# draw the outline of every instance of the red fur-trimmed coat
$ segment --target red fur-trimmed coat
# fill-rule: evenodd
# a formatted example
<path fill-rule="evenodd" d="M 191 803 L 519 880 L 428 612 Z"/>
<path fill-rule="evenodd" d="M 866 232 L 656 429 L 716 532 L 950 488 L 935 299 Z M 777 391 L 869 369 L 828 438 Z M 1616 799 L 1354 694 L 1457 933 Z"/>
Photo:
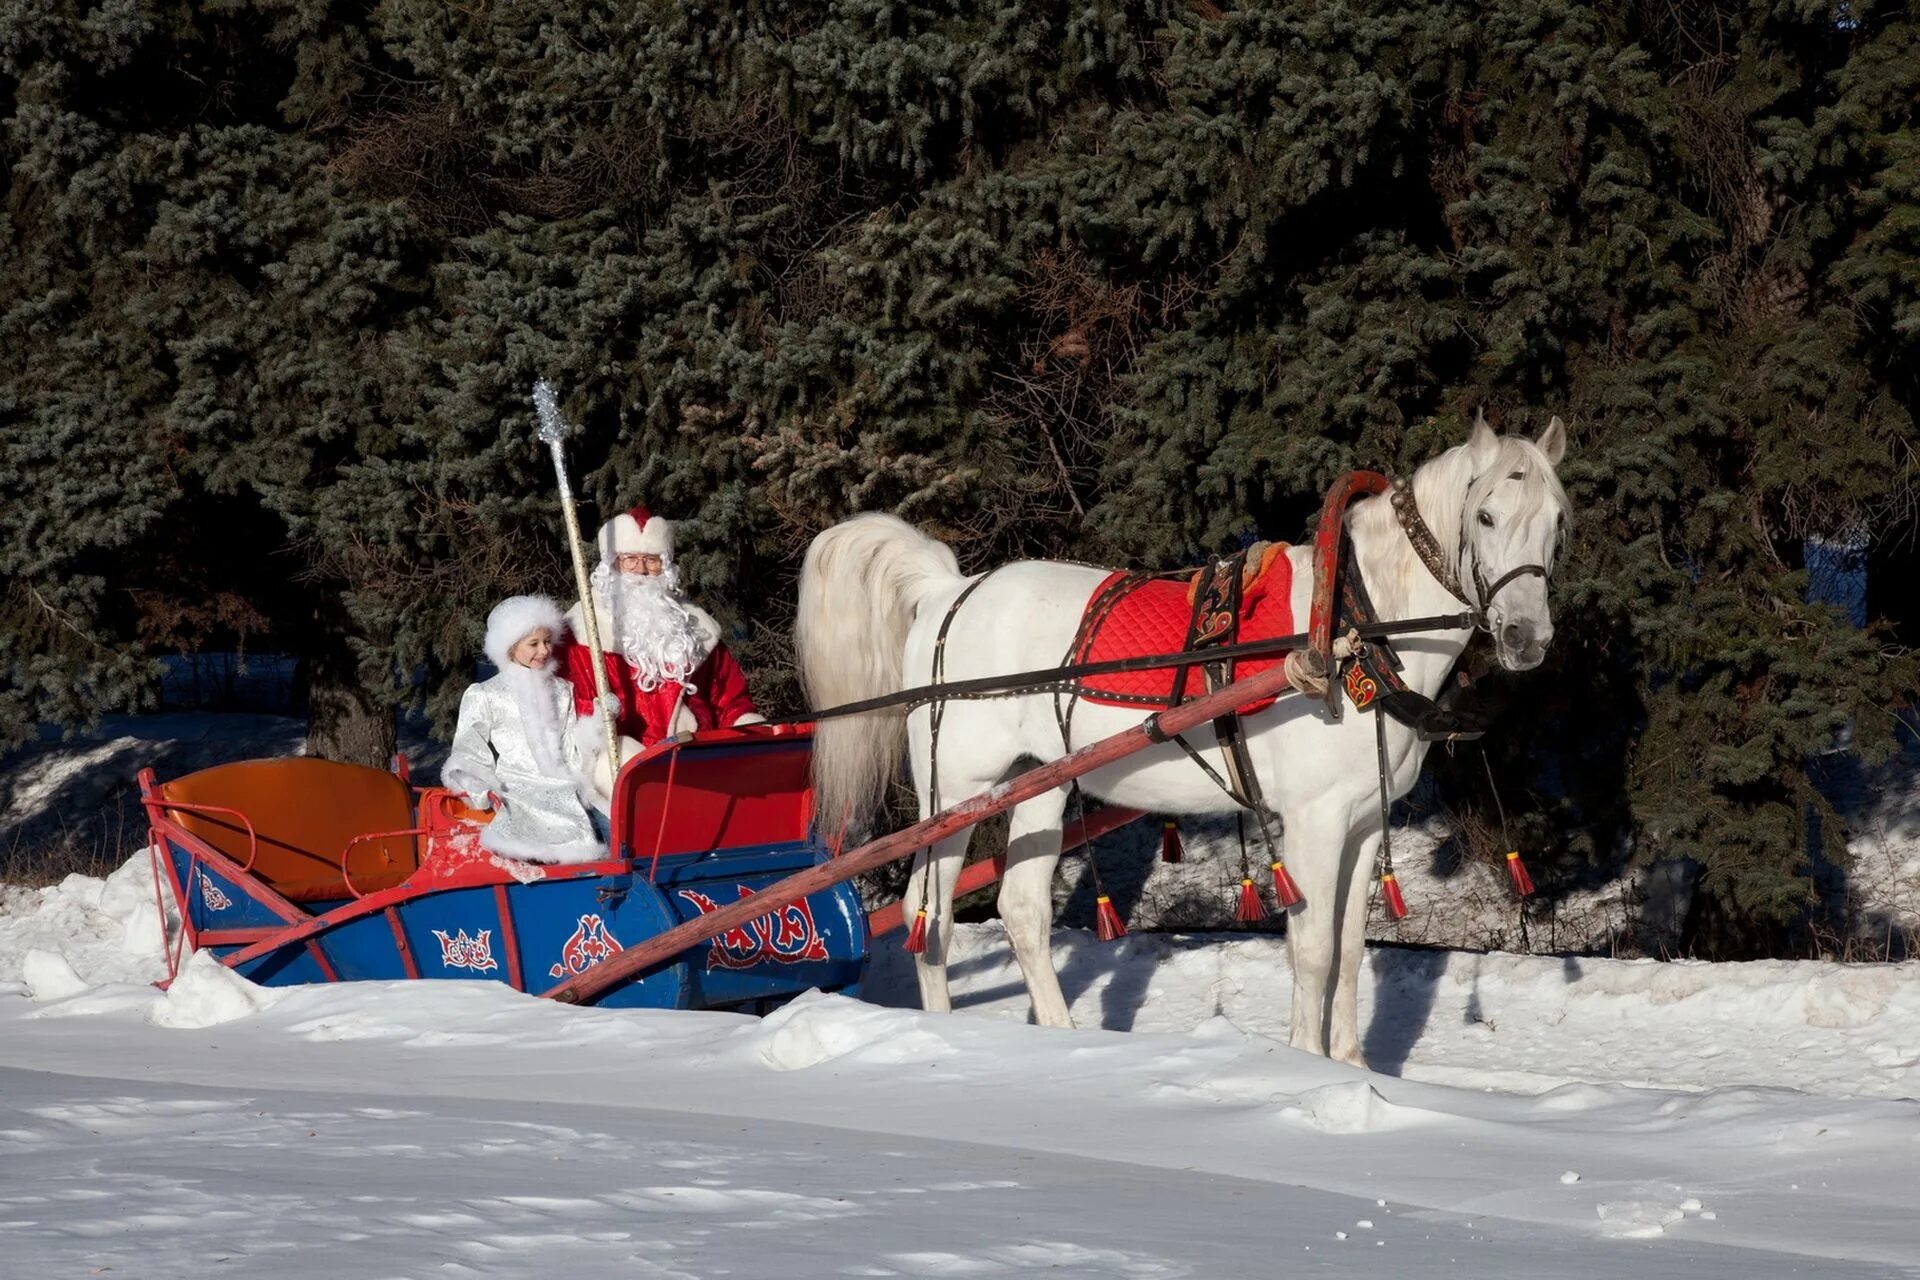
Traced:
<path fill-rule="evenodd" d="M 674 733 L 762 722 L 748 693 L 744 672 L 721 639 L 719 625 L 704 611 L 688 603 L 702 639 L 704 655 L 691 678 L 691 691 L 676 683 L 666 683 L 648 693 L 640 690 L 630 663 L 614 649 L 602 648 L 610 690 L 619 701 L 618 732 L 649 747 Z M 576 714 L 597 720 L 595 709 L 596 688 L 590 647 L 585 643 L 583 614 L 577 601 L 566 617 L 573 636 L 563 653 L 564 672 L 572 687 Z"/>

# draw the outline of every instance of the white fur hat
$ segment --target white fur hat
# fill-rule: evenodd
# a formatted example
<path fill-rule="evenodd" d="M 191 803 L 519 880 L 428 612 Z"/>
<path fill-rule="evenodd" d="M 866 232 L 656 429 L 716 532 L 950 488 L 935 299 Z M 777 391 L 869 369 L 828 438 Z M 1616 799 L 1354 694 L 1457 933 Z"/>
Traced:
<path fill-rule="evenodd" d="M 668 560 L 673 554 L 673 526 L 664 518 L 653 514 L 644 505 L 637 505 L 628 511 L 617 515 L 603 525 L 599 532 L 598 543 L 602 558 L 609 561 L 619 554 L 650 553 Z"/>
<path fill-rule="evenodd" d="M 510 651 L 535 628 L 546 628 L 557 647 L 567 630 L 564 618 L 554 601 L 543 595 L 522 595 L 508 598 L 499 603 L 488 616 L 483 651 L 496 668 L 505 670 L 511 662 Z"/>

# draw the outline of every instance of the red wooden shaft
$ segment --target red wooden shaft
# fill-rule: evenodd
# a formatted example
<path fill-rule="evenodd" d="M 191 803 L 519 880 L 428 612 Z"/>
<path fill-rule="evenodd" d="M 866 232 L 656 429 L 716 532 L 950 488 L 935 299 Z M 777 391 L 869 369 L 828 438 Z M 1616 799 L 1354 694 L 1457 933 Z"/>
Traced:
<path fill-rule="evenodd" d="M 1119 828 L 1143 816 L 1142 811 L 1119 807 L 1108 807 L 1093 812 L 1085 818 L 1084 825 L 1077 823 L 1066 828 L 1063 833 L 1062 852 L 1068 851 Z M 968 865 L 962 871 L 954 888 L 957 897 L 995 883 L 1005 873 L 1005 858 L 1003 854 Z M 882 936 L 904 926 L 904 903 L 894 901 L 869 914 L 868 927 L 870 937 Z"/>
<path fill-rule="evenodd" d="M 1355 471 L 1335 481 L 1326 495 L 1316 529 L 1314 549 L 1314 586 L 1309 619 L 1309 647 L 1323 655 L 1329 674 L 1335 670 L 1332 662 L 1334 595 L 1338 579 L 1338 559 L 1347 509 L 1356 498 L 1380 494 L 1390 489 L 1390 481 L 1378 472 Z M 1331 703 L 1338 708 L 1338 698 L 1329 697 Z"/>
<path fill-rule="evenodd" d="M 569 1003 L 583 1003 L 627 978 L 669 960 L 692 947 L 821 890 L 902 857 L 1100 767 L 1261 699 L 1276 697 L 1291 687 L 1283 663 L 1275 663 L 1270 669 L 1146 718 L 1141 724 L 1095 742 L 901 830 L 777 882 L 761 892 L 697 916 L 613 956 L 544 992 L 544 996 Z"/>

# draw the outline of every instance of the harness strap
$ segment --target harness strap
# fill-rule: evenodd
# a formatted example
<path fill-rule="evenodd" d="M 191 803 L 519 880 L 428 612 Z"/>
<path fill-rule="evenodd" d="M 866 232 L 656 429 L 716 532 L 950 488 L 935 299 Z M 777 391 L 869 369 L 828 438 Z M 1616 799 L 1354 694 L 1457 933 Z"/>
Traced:
<path fill-rule="evenodd" d="M 1475 609 L 1476 625 L 1484 629 L 1484 593 L 1480 604 L 1475 604 L 1464 591 L 1454 568 L 1443 552 L 1436 537 L 1421 515 L 1410 481 L 1399 478 L 1392 483 L 1390 501 L 1395 516 L 1410 544 L 1425 568 L 1455 598 Z"/>
<path fill-rule="evenodd" d="M 1235 711 L 1216 718 L 1212 724 L 1221 753 L 1224 773 L 1214 770 L 1183 736 L 1175 738 L 1183 750 L 1213 783 L 1244 809 L 1256 813 L 1260 835 L 1269 863 L 1277 859 L 1278 816 L 1265 802 L 1260 782 L 1248 749 L 1242 716 Z M 1208 565 L 1195 585 L 1194 611 L 1190 622 L 1187 648 L 1197 653 L 1232 645 L 1237 638 L 1244 583 L 1244 565 L 1247 553 L 1243 551 Z M 1209 693 L 1230 684 L 1235 676 L 1234 659 L 1215 657 L 1200 666 Z M 1182 694 L 1186 677 L 1181 673 L 1172 692 L 1176 702 Z"/>
<path fill-rule="evenodd" d="M 930 689 L 936 689 L 944 683 L 945 648 L 951 627 L 964 603 L 996 570 L 989 570 L 968 584 L 950 605 L 937 632 L 931 666 Z M 941 812 L 938 761 L 940 731 L 948 699 L 935 695 L 928 700 L 930 725 L 929 778 L 931 812 Z M 931 885 L 934 869 L 929 855 L 926 873 L 923 877 L 918 910 L 924 915 L 931 897 Z"/>
<path fill-rule="evenodd" d="M 1480 592 L 1482 601 L 1490 604 L 1496 594 L 1510 582 L 1523 576 L 1538 576 L 1545 580 L 1549 579 L 1547 571 L 1541 564 L 1524 564 L 1511 569 L 1489 587 L 1481 576 L 1479 566 L 1476 560 L 1474 571 L 1477 588 Z"/>
<path fill-rule="evenodd" d="M 1194 604 L 1186 646 L 1189 651 L 1200 652 L 1233 644 L 1237 640 L 1244 579 L 1245 549 L 1233 555 L 1208 564 L 1195 583 Z M 1220 748 L 1230 796 L 1243 807 L 1256 808 L 1261 804 L 1259 783 L 1246 748 L 1242 719 L 1235 711 L 1214 719 L 1212 726 Z M 1209 693 L 1231 683 L 1236 669 L 1233 660 L 1216 658 L 1200 666 Z M 1172 696 L 1176 704 L 1183 694 L 1185 675 L 1178 674 Z"/>
<path fill-rule="evenodd" d="M 930 689 L 936 689 L 944 683 L 944 668 L 945 648 L 951 627 L 961 608 L 974 592 L 997 571 L 997 567 L 987 571 L 966 586 L 949 607 L 937 632 L 931 666 Z M 947 700 L 935 694 L 930 700 L 930 748 L 929 765 L 932 808 L 935 813 L 941 811 L 937 757 L 940 731 Z"/>
<path fill-rule="evenodd" d="M 1382 711 L 1414 731 L 1422 741 L 1452 741 L 1478 739 L 1485 730 L 1466 724 L 1434 700 L 1409 687 L 1399 673 L 1402 665 L 1388 640 L 1371 640 L 1358 643 L 1339 684 L 1356 709 Z M 1374 608 L 1359 573 L 1350 566 L 1341 579 L 1339 613 L 1343 626 L 1358 627 L 1374 621 Z"/>
<path fill-rule="evenodd" d="M 1383 879 L 1393 876 L 1390 827 L 1390 814 L 1391 804 L 1384 718 L 1376 715 L 1376 747 L 1379 788 L 1380 817 L 1382 826 L 1379 859 L 1379 873 Z"/>

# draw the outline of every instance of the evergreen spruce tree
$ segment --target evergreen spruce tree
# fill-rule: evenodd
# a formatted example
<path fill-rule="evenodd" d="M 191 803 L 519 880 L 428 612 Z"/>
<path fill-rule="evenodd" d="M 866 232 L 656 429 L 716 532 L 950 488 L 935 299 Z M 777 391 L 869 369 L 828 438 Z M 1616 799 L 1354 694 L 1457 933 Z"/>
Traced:
<path fill-rule="evenodd" d="M 1622 855 L 1697 858 L 1708 898 L 1742 928 L 1798 920 L 1812 901 L 1802 850 L 1808 758 L 1850 723 L 1860 751 L 1885 752 L 1917 671 L 1894 637 L 1804 602 L 1803 539 L 1910 530 L 1920 314 L 1920 11 L 1899 4 L 1334 3 L 1293 7 L 1144 3 L 523 3 L 485 8 L 406 3 L 0 0 L 0 412 L 2 740 L 153 698 L 155 656 L 191 644 L 287 644 L 306 659 L 317 750 L 383 764 L 396 704 L 424 698 L 444 728 L 471 668 L 486 607 L 513 590 L 572 594 L 527 389 L 551 377 L 583 434 L 570 445 L 589 523 L 637 499 L 681 521 L 687 583 L 738 635 L 762 700 L 791 707 L 785 634 L 800 549 L 815 530 L 858 509 L 891 508 L 954 540 L 970 567 L 1025 554 L 1173 565 L 1251 534 L 1297 538 L 1328 481 L 1353 465 L 1406 469 L 1455 439 L 1476 408 L 1521 431 L 1558 412 L 1575 427 L 1566 476 L 1581 518 L 1555 593 L 1559 642 L 1492 744 L 1502 777 L 1569 870 Z M 1454 802 L 1471 810 L 1483 785 L 1440 763 Z"/>

